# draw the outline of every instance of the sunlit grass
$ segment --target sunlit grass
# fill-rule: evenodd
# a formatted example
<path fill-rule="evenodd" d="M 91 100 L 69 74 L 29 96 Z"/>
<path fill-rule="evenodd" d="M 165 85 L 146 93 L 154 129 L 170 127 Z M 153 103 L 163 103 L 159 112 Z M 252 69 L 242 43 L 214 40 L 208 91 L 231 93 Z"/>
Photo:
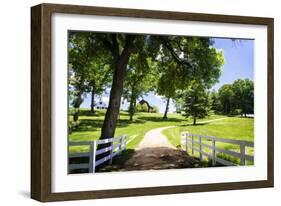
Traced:
<path fill-rule="evenodd" d="M 163 131 L 163 133 L 169 140 L 174 146 L 180 147 L 180 133 L 184 131 L 188 131 L 190 133 L 203 135 L 212 136 L 220 138 L 224 138 L 254 142 L 254 118 L 229 117 L 225 117 L 227 118 L 215 121 L 201 124 L 198 122 L 199 124 L 195 126 L 193 125 L 181 125 L 174 128 L 170 128 Z M 216 147 L 237 152 L 240 152 L 240 148 L 239 145 L 232 144 L 219 142 L 216 142 Z M 239 159 L 229 155 L 221 154 L 217 155 L 223 158 L 230 160 L 235 163 L 239 163 Z M 254 155 L 254 148 L 246 147 L 246 154 Z M 203 152 L 211 153 L 211 150 L 203 146 Z M 206 144 L 211 144 L 211 142 L 203 139 L 202 142 Z M 199 156 L 198 152 L 194 152 L 194 156 Z M 200 146 L 195 143 L 194 146 L 198 148 Z M 191 153 L 191 148 L 188 152 Z M 248 164 L 253 164 L 249 162 Z"/>
<path fill-rule="evenodd" d="M 136 113 L 133 121 L 129 121 L 129 117 L 127 112 L 121 111 L 119 117 L 115 134 L 115 137 L 123 135 L 127 135 L 130 141 L 126 148 L 131 149 L 135 149 L 143 138 L 146 132 L 152 129 L 160 127 L 169 126 L 181 126 L 186 124 L 190 124 L 192 121 L 187 119 L 179 114 L 168 114 L 168 120 L 162 120 L 163 114 L 157 113 Z M 69 141 L 87 141 L 96 140 L 100 138 L 101 132 L 101 128 L 104 120 L 105 110 L 98 110 L 93 114 L 88 110 L 82 109 L 81 114 L 79 118 L 79 127 L 70 134 L 69 135 Z M 85 152 L 89 150 L 89 147 L 83 146 L 70 146 L 70 152 Z M 217 115 L 213 115 L 209 117 L 202 120 L 210 120 L 224 117 Z M 72 121 L 72 116 L 69 116 L 69 121 Z"/>

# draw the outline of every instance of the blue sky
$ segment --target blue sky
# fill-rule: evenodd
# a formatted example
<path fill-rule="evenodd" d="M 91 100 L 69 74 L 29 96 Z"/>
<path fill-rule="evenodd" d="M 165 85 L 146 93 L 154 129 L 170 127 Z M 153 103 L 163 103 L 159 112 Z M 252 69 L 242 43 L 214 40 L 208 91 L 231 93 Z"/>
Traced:
<path fill-rule="evenodd" d="M 218 83 L 214 85 L 212 89 L 218 90 L 223 84 L 233 83 L 232 82 L 239 78 L 243 79 L 248 78 L 252 80 L 254 79 L 254 40 L 244 40 L 232 41 L 231 39 L 219 38 L 214 38 L 214 47 L 218 49 L 223 50 L 225 62 L 222 68 L 222 74 L 220 78 Z M 148 101 L 152 105 L 156 105 L 162 114 L 165 110 L 165 99 L 152 92 L 143 98 Z M 81 106 L 83 108 L 90 108 L 90 95 L 87 96 Z M 107 90 L 105 94 L 101 97 L 102 101 L 107 103 L 109 96 L 109 91 Z M 169 112 L 175 112 L 175 107 L 173 102 L 170 103 L 170 108 Z M 121 106 L 122 109 L 127 109 L 129 103 L 125 102 Z M 97 100 L 100 101 L 99 98 L 96 97 Z"/>
<path fill-rule="evenodd" d="M 225 62 L 222 68 L 222 74 L 218 82 L 213 88 L 217 90 L 224 84 L 231 83 L 239 78 L 243 79 L 248 78 L 253 80 L 254 76 L 254 40 L 245 40 L 233 41 L 229 39 L 220 39 L 216 38 L 215 40 L 214 47 L 218 49 L 223 49 L 224 53 Z"/>

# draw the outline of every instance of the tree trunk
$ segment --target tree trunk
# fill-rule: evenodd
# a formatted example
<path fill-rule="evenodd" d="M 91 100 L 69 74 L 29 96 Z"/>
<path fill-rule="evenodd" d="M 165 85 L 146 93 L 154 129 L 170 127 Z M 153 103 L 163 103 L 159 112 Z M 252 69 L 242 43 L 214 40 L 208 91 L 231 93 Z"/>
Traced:
<path fill-rule="evenodd" d="M 193 117 L 193 125 L 196 125 L 196 117 Z"/>
<path fill-rule="evenodd" d="M 77 96 L 76 97 L 75 102 L 73 106 L 75 111 L 74 110 L 73 118 L 74 124 L 74 128 L 77 128 L 78 127 L 78 123 L 80 110 L 80 106 L 82 102 L 82 97 L 83 91 L 80 90 Z"/>
<path fill-rule="evenodd" d="M 124 80 L 126 73 L 127 64 L 129 59 L 130 53 L 128 50 L 123 56 L 121 56 L 119 61 L 116 66 L 114 73 L 111 91 L 110 90 L 110 95 L 108 108 L 106 112 L 105 118 L 102 129 L 101 138 L 99 139 L 104 139 L 114 137 L 115 129 L 118 116 L 120 107 L 122 92 L 123 94 L 123 86 Z"/>
<path fill-rule="evenodd" d="M 94 102 L 95 98 L 95 88 L 93 85 L 91 93 L 91 112 L 94 113 L 94 112 L 95 100 Z"/>
<path fill-rule="evenodd" d="M 121 55 L 120 55 L 118 59 L 115 58 L 114 72 L 113 77 L 112 87 L 110 93 L 109 102 L 101 132 L 101 136 L 100 139 L 105 139 L 114 137 L 117 121 L 119 114 L 121 99 L 123 91 L 123 87 L 124 81 L 126 74 L 127 65 L 131 54 L 131 47 L 132 47 L 135 36 L 133 35 L 128 35 L 126 39 L 126 42 L 123 50 Z M 101 149 L 109 146 L 113 143 L 107 143 L 109 144 L 104 144 L 98 145 L 97 149 Z M 97 157 L 97 160 L 102 158 L 108 155 L 110 153 L 108 152 L 102 154 Z"/>
<path fill-rule="evenodd" d="M 111 138 L 114 137 L 115 129 L 117 120 L 119 113 L 121 98 L 123 90 L 123 84 L 125 76 L 127 63 L 123 60 L 118 63 L 115 69 L 113 82 L 110 94 L 108 109 L 107 109 L 104 122 L 102 128 L 101 139 Z"/>
<path fill-rule="evenodd" d="M 133 121 L 133 116 L 135 112 L 135 106 L 136 98 L 134 97 L 133 90 L 132 92 L 130 100 L 129 111 L 129 117 L 130 115 L 129 120 L 132 121 Z"/>
<path fill-rule="evenodd" d="M 131 99 L 129 107 L 129 120 L 132 121 L 133 121 L 133 103 Z"/>
<path fill-rule="evenodd" d="M 75 111 L 73 115 L 73 122 L 74 120 L 73 128 L 77 129 L 78 127 L 79 112 L 79 108 L 75 108 Z"/>
<path fill-rule="evenodd" d="M 167 99 L 165 112 L 163 118 L 163 119 L 167 119 L 167 114 L 169 109 L 170 97 L 167 98 Z"/>

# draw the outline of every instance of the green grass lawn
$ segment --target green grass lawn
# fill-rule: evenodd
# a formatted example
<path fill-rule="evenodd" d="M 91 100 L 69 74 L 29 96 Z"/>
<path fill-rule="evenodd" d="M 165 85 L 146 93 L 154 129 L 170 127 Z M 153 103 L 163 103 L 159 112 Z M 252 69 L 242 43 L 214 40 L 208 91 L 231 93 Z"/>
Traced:
<path fill-rule="evenodd" d="M 127 147 L 130 151 L 134 150 L 142 140 L 146 132 L 155 128 L 169 126 L 177 126 L 173 128 L 166 129 L 163 133 L 174 146 L 180 147 L 180 132 L 185 131 L 196 134 L 219 137 L 220 138 L 225 138 L 249 141 L 254 141 L 254 118 L 229 117 L 218 115 L 212 115 L 204 119 L 197 120 L 198 125 L 192 125 L 192 120 L 186 118 L 179 114 L 168 114 L 168 119 L 163 121 L 162 116 L 164 114 L 154 113 L 136 113 L 133 121 L 129 121 L 129 117 L 127 112 L 121 111 L 119 117 L 115 134 L 115 138 L 122 135 L 127 135 L 130 141 Z M 97 110 L 93 113 L 86 109 L 82 109 L 79 118 L 79 128 L 73 131 L 69 135 L 69 141 L 89 141 L 99 139 L 106 110 Z M 217 142 L 217 147 L 238 152 L 240 152 L 240 149 L 238 145 Z M 70 152 L 85 152 L 89 151 L 89 146 L 70 146 Z M 238 164 L 239 163 L 239 159 L 228 155 L 218 154 L 219 157 L 229 160 Z M 246 148 L 246 154 L 254 155 L 254 148 Z M 211 153 L 210 149 L 202 147 L 205 152 Z M 200 124 L 200 122 L 208 121 L 209 120 L 216 120 L 214 121 Z M 203 143 L 210 144 L 209 140 L 203 140 Z M 72 117 L 70 114 L 69 120 L 71 123 Z M 195 156 L 199 156 L 198 152 L 195 152 Z M 250 165 L 254 163 L 248 162 L 246 163 Z M 196 143 L 194 147 L 199 147 Z M 192 153 L 190 149 L 188 153 Z"/>
<path fill-rule="evenodd" d="M 133 149 L 137 147 L 137 146 L 143 138 L 146 132 L 152 129 L 160 127 L 177 125 L 178 126 L 182 126 L 186 124 L 190 124 L 192 121 L 187 119 L 179 114 L 168 114 L 168 120 L 163 120 L 162 118 L 163 114 L 155 113 L 136 113 L 133 121 L 129 121 L 129 117 L 127 112 L 121 111 L 119 119 L 117 125 L 115 136 L 127 135 L 131 140 L 127 146 L 128 149 Z M 101 128 L 104 120 L 105 110 L 98 110 L 93 114 L 88 110 L 82 108 L 79 118 L 79 127 L 76 131 L 72 131 L 72 132 L 69 136 L 69 141 L 87 141 L 99 139 L 101 132 Z M 70 152 L 85 152 L 89 150 L 89 147 L 85 146 L 70 146 Z M 224 117 L 217 115 L 213 115 L 209 117 L 202 120 L 210 120 Z M 72 116 L 69 116 L 69 121 L 72 121 Z"/>
<path fill-rule="evenodd" d="M 250 141 L 254 142 L 254 119 L 252 118 L 228 117 L 224 119 L 202 124 L 195 125 L 181 125 L 177 127 L 164 130 L 163 133 L 175 147 L 180 145 L 180 132 L 184 131 L 188 131 L 190 133 L 217 137 L 222 138 L 226 138 L 238 140 Z M 217 147 L 225 149 L 239 152 L 240 150 L 239 146 L 237 145 L 225 143 L 216 143 Z M 232 157 L 228 155 L 219 154 L 220 157 L 231 160 L 232 162 L 239 163 L 239 159 Z M 254 155 L 254 149 L 246 147 L 246 154 Z M 210 153 L 210 149 L 206 148 L 203 148 L 204 151 Z M 202 143 L 210 144 L 208 140 L 203 140 Z M 198 144 L 195 144 L 195 147 L 198 147 Z M 252 164 L 250 161 L 246 164 Z M 198 156 L 197 152 L 194 154 Z M 197 122 L 200 123 L 200 121 Z"/>

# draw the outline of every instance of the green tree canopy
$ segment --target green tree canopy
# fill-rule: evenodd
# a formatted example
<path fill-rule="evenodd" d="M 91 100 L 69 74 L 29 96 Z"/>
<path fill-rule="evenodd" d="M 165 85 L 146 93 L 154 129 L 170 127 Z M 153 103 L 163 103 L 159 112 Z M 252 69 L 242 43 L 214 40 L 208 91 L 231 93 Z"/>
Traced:
<path fill-rule="evenodd" d="M 71 92 L 71 103 L 76 111 L 74 114 L 74 121 L 78 121 L 79 108 L 83 101 L 83 97 L 84 97 L 86 93 L 91 92 L 91 111 L 95 110 L 94 109 L 94 95 L 101 95 L 107 86 L 111 83 L 112 75 L 112 70 L 110 66 L 112 63 L 112 58 L 109 54 L 109 52 L 103 49 L 101 44 L 97 40 L 97 34 L 90 32 L 69 32 L 69 71 L 70 81 L 69 85 L 72 87 Z"/>
<path fill-rule="evenodd" d="M 239 108 L 241 111 L 241 115 L 243 115 L 246 117 L 247 114 L 253 114 L 254 112 L 254 82 L 248 79 L 241 80 L 243 79 L 238 79 L 232 84 L 232 88 L 234 95 L 235 100 L 236 108 Z"/>
<path fill-rule="evenodd" d="M 129 61 L 127 74 L 125 80 L 124 86 L 123 97 L 129 101 L 130 102 L 129 107 L 129 112 L 130 120 L 133 120 L 133 116 L 136 110 L 136 101 L 145 94 L 155 89 L 155 81 L 156 83 L 158 77 L 156 73 L 155 67 L 155 63 L 151 60 L 153 59 L 146 54 L 148 53 L 140 52 L 140 53 L 132 54 Z"/>
<path fill-rule="evenodd" d="M 229 114 L 235 109 L 234 104 L 234 93 L 231 84 L 225 84 L 220 88 L 218 92 L 219 98 L 221 105 L 223 115 L 224 114 Z"/>
<path fill-rule="evenodd" d="M 213 41 L 208 38 L 191 37 L 173 36 L 162 37 L 162 36 L 158 38 L 162 41 L 162 46 L 159 53 L 158 62 L 160 77 L 158 82 L 157 93 L 166 97 L 167 98 L 166 109 L 163 118 L 167 118 L 167 111 L 168 113 L 170 99 L 175 99 L 179 90 L 186 90 L 192 81 L 200 81 L 205 88 L 209 88 L 217 82 L 221 74 L 221 68 L 224 62 L 224 57 L 222 52 L 212 47 Z"/>
<path fill-rule="evenodd" d="M 74 39 L 70 38 L 70 55 L 74 74 L 81 84 L 91 83 L 92 90 L 98 91 L 96 87 L 97 79 L 101 79 L 100 75 L 105 73 L 98 74 L 97 70 L 102 68 L 104 71 L 111 70 L 112 74 L 111 88 L 110 92 L 109 103 L 102 128 L 101 139 L 110 137 L 114 137 L 116 125 L 120 108 L 121 98 L 124 93 L 124 86 L 129 89 L 127 93 L 134 97 L 132 103 L 140 94 L 132 90 L 126 80 L 128 75 L 128 79 L 143 79 L 145 83 L 138 86 L 144 90 L 150 87 L 147 83 L 151 81 L 144 78 L 150 78 L 150 75 L 142 76 L 145 72 L 148 73 L 148 68 L 152 69 L 151 64 L 147 64 L 148 61 L 153 62 L 160 65 L 157 72 L 160 78 L 159 83 L 159 93 L 163 93 L 163 96 L 174 96 L 177 89 L 184 90 L 189 87 L 191 81 L 201 81 L 202 86 L 209 89 L 218 79 L 221 73 L 221 66 L 223 63 L 223 54 L 212 46 L 213 41 L 209 38 L 174 36 L 146 35 L 141 35 L 118 33 L 91 33 L 89 37 L 85 38 L 83 32 L 74 32 L 73 36 L 78 35 Z M 88 68 L 92 69 L 90 76 L 85 76 L 85 71 L 89 71 Z M 77 85 L 76 87 L 80 92 L 77 96 L 84 92 L 84 88 L 79 89 Z M 109 146 L 104 143 L 100 148 Z"/>
<path fill-rule="evenodd" d="M 203 118 L 209 115 L 211 105 L 209 96 L 208 92 L 204 87 L 203 85 L 195 81 L 185 93 L 184 96 L 184 106 L 183 104 L 185 114 L 183 114 L 187 117 L 192 117 L 194 126 L 196 124 L 196 120 L 199 118 Z"/>
<path fill-rule="evenodd" d="M 220 103 L 220 109 L 223 114 L 238 114 L 240 113 L 242 117 L 244 114 L 245 118 L 247 114 L 253 114 L 254 112 L 254 84 L 252 80 L 246 79 L 238 79 L 231 84 L 226 84 L 221 87 L 218 92 L 218 96 Z"/>

